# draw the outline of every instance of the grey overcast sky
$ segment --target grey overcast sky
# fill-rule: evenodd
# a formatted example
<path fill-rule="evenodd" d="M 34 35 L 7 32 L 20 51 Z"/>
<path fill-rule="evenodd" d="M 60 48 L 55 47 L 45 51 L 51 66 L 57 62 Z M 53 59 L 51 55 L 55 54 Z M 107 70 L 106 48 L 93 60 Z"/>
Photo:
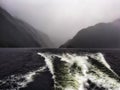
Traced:
<path fill-rule="evenodd" d="M 33 26 L 37 29 L 42 31 L 47 34 L 57 47 L 58 46 L 59 46 L 65 42 L 73 37 L 80 29 L 85 28 L 89 26 L 93 25 L 100 22 L 110 22 L 118 18 L 120 18 L 120 0 L 0 0 L 0 5 L 14 16 L 27 22 Z"/>

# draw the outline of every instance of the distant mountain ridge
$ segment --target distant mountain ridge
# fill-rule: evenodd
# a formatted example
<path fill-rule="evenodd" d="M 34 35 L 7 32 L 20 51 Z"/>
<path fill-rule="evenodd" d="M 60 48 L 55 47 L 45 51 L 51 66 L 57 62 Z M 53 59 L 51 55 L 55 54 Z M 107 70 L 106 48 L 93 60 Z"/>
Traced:
<path fill-rule="evenodd" d="M 109 23 L 101 23 L 97 24 L 94 26 L 89 27 L 81 30 L 73 37 L 74 38 L 68 41 L 70 42 L 66 42 L 63 46 L 62 44 L 61 48 L 120 48 L 120 20 L 116 20 L 116 21 Z"/>
<path fill-rule="evenodd" d="M 26 23 L 22 21 L 11 16 L 11 15 L 1 8 L 0 9 L 0 47 L 49 47 L 53 46 L 52 42 L 50 41 L 48 36 L 42 32 L 40 32 L 40 31 L 33 28 L 33 27 Z"/>

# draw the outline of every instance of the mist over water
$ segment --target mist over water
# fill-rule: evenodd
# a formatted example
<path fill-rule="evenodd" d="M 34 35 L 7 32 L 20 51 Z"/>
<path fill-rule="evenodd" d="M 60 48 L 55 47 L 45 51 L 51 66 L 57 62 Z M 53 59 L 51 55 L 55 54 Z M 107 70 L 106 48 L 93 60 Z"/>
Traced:
<path fill-rule="evenodd" d="M 80 29 L 93 25 L 100 22 L 110 22 L 116 19 L 120 18 L 120 0 L 0 0 L 0 6 L 1 6 L 14 16 L 27 22 L 33 26 L 37 29 L 40 30 L 48 35 L 54 44 L 58 47 L 64 43 L 68 40 L 72 38 Z"/>

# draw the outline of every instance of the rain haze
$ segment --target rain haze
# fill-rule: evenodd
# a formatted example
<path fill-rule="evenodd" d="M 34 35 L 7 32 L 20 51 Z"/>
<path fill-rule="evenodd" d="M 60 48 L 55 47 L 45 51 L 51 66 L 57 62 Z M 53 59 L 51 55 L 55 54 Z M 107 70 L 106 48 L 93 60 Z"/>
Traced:
<path fill-rule="evenodd" d="M 120 0 L 0 0 L 0 6 L 1 6 L 14 16 L 18 18 L 23 20 L 23 21 L 27 22 L 37 29 L 47 34 L 55 45 L 57 47 L 58 47 L 70 39 L 80 30 L 89 26 L 102 22 L 110 22 L 116 19 L 120 18 Z"/>

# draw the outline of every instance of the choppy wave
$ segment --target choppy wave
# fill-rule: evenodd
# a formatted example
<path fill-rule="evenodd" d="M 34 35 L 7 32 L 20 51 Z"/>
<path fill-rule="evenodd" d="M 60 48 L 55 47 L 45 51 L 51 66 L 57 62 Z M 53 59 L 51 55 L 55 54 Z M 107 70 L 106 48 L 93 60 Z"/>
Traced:
<path fill-rule="evenodd" d="M 46 65 L 42 67 L 40 67 L 36 70 L 29 72 L 25 74 L 13 75 L 7 77 L 2 80 L 0 80 L 0 87 L 3 86 L 7 87 L 7 89 L 2 88 L 4 89 L 1 90 L 18 90 L 21 88 L 27 87 L 28 84 L 32 82 L 34 82 L 34 76 L 37 75 L 38 71 L 40 73 L 45 72 L 46 69 L 49 69 L 50 73 L 51 72 L 53 80 L 54 80 L 54 90 L 120 90 L 120 79 L 118 75 L 112 70 L 110 66 L 106 61 L 103 54 L 101 53 L 93 53 L 95 54 L 87 53 L 77 54 L 68 53 L 56 54 L 45 52 L 46 53 L 38 52 L 37 54 L 44 58 Z"/>
<path fill-rule="evenodd" d="M 54 82 L 54 89 L 57 90 L 120 90 L 120 79 L 118 75 L 111 69 L 109 65 L 106 61 L 103 54 L 102 53 L 90 54 L 79 54 L 81 55 L 76 54 L 72 54 L 66 53 L 60 54 L 42 53 L 37 53 L 40 55 L 45 58 L 46 65 L 47 65 L 50 71 L 53 76 Z"/>
<path fill-rule="evenodd" d="M 29 83 L 34 81 L 33 77 L 38 73 L 42 72 L 47 68 L 45 65 L 44 67 L 40 67 L 39 69 L 26 73 L 28 74 L 22 75 L 24 74 L 13 75 L 9 76 L 2 80 L 0 80 L 0 86 L 3 88 L 0 88 L 0 90 L 19 90 L 19 89 L 27 86 L 28 83 L 29 85 Z"/>

